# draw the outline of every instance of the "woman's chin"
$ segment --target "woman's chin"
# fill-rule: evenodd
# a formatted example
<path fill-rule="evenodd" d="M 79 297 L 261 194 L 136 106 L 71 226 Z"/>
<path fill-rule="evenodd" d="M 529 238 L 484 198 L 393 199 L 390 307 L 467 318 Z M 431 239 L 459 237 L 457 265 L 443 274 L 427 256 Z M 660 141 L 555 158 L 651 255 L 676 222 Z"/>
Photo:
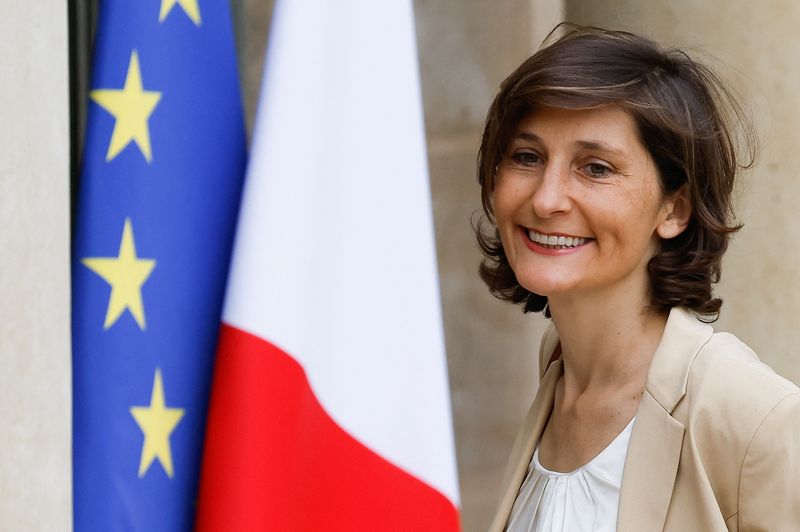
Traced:
<path fill-rule="evenodd" d="M 520 285 L 528 291 L 544 297 L 550 297 L 560 295 L 568 292 L 574 288 L 574 283 L 569 282 L 565 282 L 562 280 L 555 280 L 549 281 L 539 278 L 532 282 L 526 282 L 518 278 Z"/>

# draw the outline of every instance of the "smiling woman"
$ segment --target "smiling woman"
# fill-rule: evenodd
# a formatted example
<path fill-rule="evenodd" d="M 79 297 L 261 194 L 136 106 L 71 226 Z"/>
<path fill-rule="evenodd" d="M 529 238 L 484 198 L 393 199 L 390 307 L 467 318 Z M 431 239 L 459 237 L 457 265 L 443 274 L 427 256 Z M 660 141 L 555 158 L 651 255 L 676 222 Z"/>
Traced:
<path fill-rule="evenodd" d="M 665 50 L 651 41 L 629 33 L 577 27 L 527 60 L 504 82 L 489 112 L 479 155 L 478 172 L 484 210 L 492 230 L 476 232 L 485 257 L 480 274 L 495 296 L 553 318 L 540 347 L 540 387 L 512 452 L 501 501 L 492 529 L 516 531 L 785 530 L 800 522 L 800 390 L 765 366 L 747 346 L 728 333 L 717 333 L 706 323 L 717 318 L 722 302 L 711 293 L 731 234 L 739 228 L 733 221 L 731 194 L 736 171 L 754 161 L 755 142 L 744 111 L 716 75 L 680 50 Z"/>
<path fill-rule="evenodd" d="M 493 196 L 495 177 L 502 166 L 540 156 L 534 149 L 529 155 L 508 153 L 514 142 L 543 140 L 519 127 L 531 121 L 531 113 L 544 107 L 577 111 L 612 106 L 634 126 L 631 130 L 658 173 L 658 182 L 664 194 L 671 195 L 683 188 L 693 207 L 687 230 L 676 238 L 663 242 L 649 266 L 653 304 L 664 311 L 681 304 L 713 319 L 721 308 L 721 300 L 712 296 L 711 285 L 719 280 L 721 258 L 727 247 L 729 235 L 739 228 L 732 224 L 731 194 L 737 169 L 752 165 L 757 144 L 745 111 L 715 74 L 679 50 L 663 51 L 657 44 L 629 33 L 583 28 L 571 32 L 530 58 L 505 80 L 490 109 L 479 154 L 479 174 L 484 210 L 490 221 L 494 221 Z M 479 234 L 479 242 L 488 260 L 482 265 L 481 275 L 495 295 L 515 303 L 524 302 L 526 311 L 542 311 L 547 299 L 520 286 L 506 260 L 498 234 Z M 604 160 L 630 152 L 630 145 L 612 146 L 606 134 L 576 140 L 576 147 L 583 147 L 585 153 L 607 154 L 589 167 L 596 177 L 614 167 Z M 739 133 L 745 163 L 738 159 L 734 134 Z"/>
<path fill-rule="evenodd" d="M 543 107 L 532 112 L 521 121 L 497 172 L 493 206 L 506 257 L 520 285 L 532 293 L 553 296 L 569 292 L 605 302 L 625 285 L 640 287 L 638 293 L 646 294 L 649 281 L 646 266 L 656 251 L 653 234 L 665 239 L 676 237 L 687 225 L 690 209 L 685 187 L 667 197 L 662 193 L 655 164 L 639 140 L 636 124 L 629 113 L 616 104 L 593 109 L 572 110 Z"/>

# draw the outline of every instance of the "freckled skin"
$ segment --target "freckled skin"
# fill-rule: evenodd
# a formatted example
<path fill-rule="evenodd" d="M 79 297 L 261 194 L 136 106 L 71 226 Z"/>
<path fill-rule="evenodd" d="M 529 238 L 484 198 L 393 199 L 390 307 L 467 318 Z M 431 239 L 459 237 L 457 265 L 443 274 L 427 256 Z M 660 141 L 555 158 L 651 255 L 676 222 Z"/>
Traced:
<path fill-rule="evenodd" d="M 526 116 L 520 123 L 497 173 L 493 198 L 498 227 L 509 262 L 521 285 L 532 292 L 548 296 L 569 293 L 591 292 L 595 294 L 628 286 L 644 287 L 647 283 L 646 264 L 657 248 L 656 229 L 666 216 L 665 203 L 654 162 L 640 141 L 633 118 L 620 107 L 610 106 L 591 110 L 569 110 L 542 108 Z M 521 237 L 520 226 L 546 233 L 560 233 L 594 239 L 577 252 L 560 256 L 549 256 L 535 253 L 526 246 Z"/>

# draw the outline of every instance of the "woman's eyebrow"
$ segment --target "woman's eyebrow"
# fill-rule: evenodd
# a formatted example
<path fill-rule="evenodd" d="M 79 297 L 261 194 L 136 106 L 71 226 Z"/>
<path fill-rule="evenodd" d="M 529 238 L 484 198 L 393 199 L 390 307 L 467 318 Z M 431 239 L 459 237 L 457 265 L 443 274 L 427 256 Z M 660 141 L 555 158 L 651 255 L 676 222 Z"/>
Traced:
<path fill-rule="evenodd" d="M 603 151 L 609 153 L 617 155 L 624 155 L 623 151 L 607 143 L 597 140 L 579 140 L 574 142 L 576 146 L 582 149 Z M 516 134 L 514 138 L 526 141 L 543 143 L 542 139 L 534 133 L 527 131 L 523 131 Z"/>
<path fill-rule="evenodd" d="M 535 134 L 530 132 L 523 131 L 516 134 L 514 138 L 516 139 L 520 139 L 528 141 L 537 142 L 541 142 L 541 138 Z"/>
<path fill-rule="evenodd" d="M 598 150 L 617 155 L 622 155 L 625 153 L 623 151 L 608 144 L 600 141 L 578 140 L 574 144 L 580 148 L 590 150 Z"/>

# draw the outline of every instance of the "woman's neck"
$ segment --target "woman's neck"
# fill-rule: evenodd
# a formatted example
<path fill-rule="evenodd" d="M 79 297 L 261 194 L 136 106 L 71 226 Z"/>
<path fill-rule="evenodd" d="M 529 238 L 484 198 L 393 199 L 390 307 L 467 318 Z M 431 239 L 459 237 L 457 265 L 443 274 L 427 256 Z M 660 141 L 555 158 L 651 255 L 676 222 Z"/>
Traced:
<path fill-rule="evenodd" d="M 643 389 L 653 355 L 662 337 L 666 321 L 666 314 L 647 309 L 647 297 L 618 292 L 611 296 L 607 294 L 584 297 L 550 298 L 550 311 L 560 338 L 564 368 L 563 385 L 565 394 L 574 397 L 617 390 Z"/>

